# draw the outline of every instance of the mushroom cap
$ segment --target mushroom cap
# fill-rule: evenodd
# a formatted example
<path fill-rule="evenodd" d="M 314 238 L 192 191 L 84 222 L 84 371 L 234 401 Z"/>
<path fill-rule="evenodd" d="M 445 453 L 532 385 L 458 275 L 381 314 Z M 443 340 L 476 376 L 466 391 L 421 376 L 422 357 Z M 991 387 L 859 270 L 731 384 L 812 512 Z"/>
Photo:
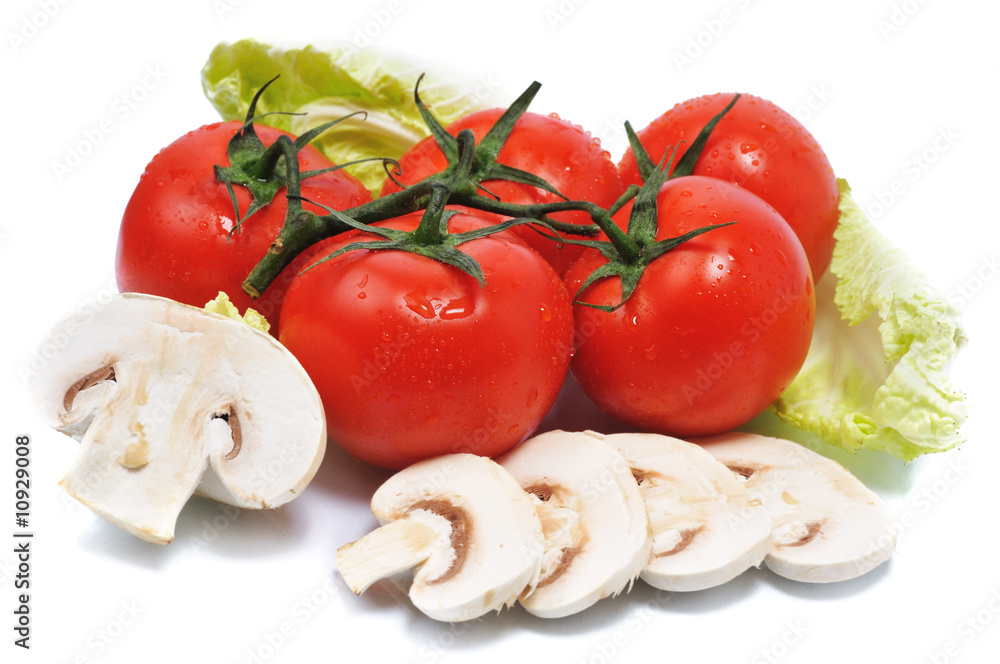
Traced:
<path fill-rule="evenodd" d="M 795 442 L 751 433 L 734 432 L 697 440 L 701 445 L 744 481 L 744 485 L 753 497 L 761 501 L 771 516 L 772 524 L 771 547 L 764 561 L 768 568 L 783 577 L 804 582 L 831 582 L 851 579 L 866 573 L 887 560 L 896 548 L 890 512 L 881 498 L 838 463 Z"/>
<path fill-rule="evenodd" d="M 530 498 L 504 469 L 489 458 L 464 453 L 446 455 L 418 462 L 390 477 L 372 496 L 371 510 L 380 523 L 385 524 L 401 519 L 411 520 L 428 525 L 438 533 L 438 542 L 430 556 L 416 569 L 409 591 L 410 599 L 418 609 L 434 619 L 448 621 L 469 620 L 512 604 L 524 588 L 537 576 L 544 542 L 541 526 Z"/>
<path fill-rule="evenodd" d="M 500 462 L 527 492 L 534 495 L 546 537 L 542 574 L 535 585 L 526 589 L 519 601 L 528 612 L 546 618 L 564 617 L 586 609 L 602 598 L 618 594 L 632 583 L 646 565 L 652 545 L 651 531 L 639 489 L 625 460 L 598 435 L 587 432 L 550 431 L 531 438 L 500 458 Z"/>
<path fill-rule="evenodd" d="M 654 542 L 651 558 L 640 578 L 657 588 L 672 591 L 694 591 L 716 586 L 734 578 L 750 567 L 760 565 L 769 549 L 771 526 L 769 515 L 726 466 L 698 445 L 668 436 L 650 433 L 622 433 L 603 436 L 604 440 L 617 450 L 627 462 L 638 484 L 652 528 Z"/>
<path fill-rule="evenodd" d="M 294 356 L 270 336 L 241 322 L 161 297 L 127 293 L 75 311 L 58 323 L 38 348 L 28 386 L 30 398 L 47 424 L 82 441 L 80 451 L 61 483 L 66 490 L 97 513 L 139 537 L 159 544 L 171 541 L 178 511 L 194 491 L 219 501 L 246 508 L 277 507 L 300 493 L 317 472 L 326 447 L 325 419 L 318 392 Z"/>

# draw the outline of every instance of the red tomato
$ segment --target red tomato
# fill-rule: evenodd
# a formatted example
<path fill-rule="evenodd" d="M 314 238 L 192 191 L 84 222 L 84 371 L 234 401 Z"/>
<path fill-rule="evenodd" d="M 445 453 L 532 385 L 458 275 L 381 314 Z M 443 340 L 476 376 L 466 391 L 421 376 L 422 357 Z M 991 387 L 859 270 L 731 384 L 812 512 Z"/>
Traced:
<path fill-rule="evenodd" d="M 239 231 L 231 234 L 236 214 L 226 186 L 215 179 L 214 164 L 228 165 L 227 144 L 244 123 L 226 122 L 207 125 L 188 133 L 159 152 L 149 163 L 125 209 L 120 230 L 116 262 L 116 274 L 119 290 L 159 295 L 200 307 L 224 291 L 241 312 L 252 306 L 269 320 L 276 334 L 281 300 L 294 269 L 286 269 L 258 300 L 253 300 L 241 290 L 242 282 L 273 241 L 283 225 L 286 206 L 283 189 L 270 203 L 245 220 Z M 363 185 L 344 171 L 335 171 L 303 180 L 301 195 L 330 207 L 343 210 L 364 203 L 372 198 Z M 326 168 L 333 164 L 312 146 L 298 152 L 301 171 Z M 268 146 L 284 131 L 255 124 L 256 134 Z M 250 193 L 243 187 L 233 186 L 242 215 L 250 205 Z M 322 208 L 305 205 L 306 209 L 324 215 Z"/>
<path fill-rule="evenodd" d="M 679 436 L 702 436 L 731 430 L 749 421 L 779 396 L 798 373 L 809 347 L 814 323 L 814 291 L 807 261 L 801 246 L 784 220 L 760 198 L 730 183 L 699 176 L 669 179 L 658 194 L 658 239 L 674 237 L 708 225 L 732 221 L 738 223 L 703 233 L 653 260 L 638 281 L 635 291 L 622 307 L 609 314 L 577 303 L 575 308 L 577 352 L 570 369 L 585 393 L 608 413 L 634 427 Z M 586 303 L 611 306 L 621 300 L 621 281 L 608 277 L 592 284 L 580 297 Z M 570 292 L 575 294 L 587 276 L 607 259 L 594 251 L 585 253 L 566 276 Z M 631 207 L 627 205 L 614 219 L 624 228 Z"/>
<path fill-rule="evenodd" d="M 476 259 L 485 274 L 485 287 L 460 270 L 423 256 L 397 251 L 356 250 L 312 267 L 293 279 L 283 305 L 280 341 L 296 355 L 317 386 L 326 410 L 329 438 L 357 458 L 395 470 L 427 457 L 455 452 L 497 456 L 531 435 L 554 402 L 568 370 L 573 336 L 572 307 L 564 284 L 548 263 L 510 232 L 462 243 L 459 249 Z M 376 239 L 371 234 L 352 232 L 323 241 L 308 253 L 315 258 L 326 256 L 352 241 Z M 468 230 L 486 223 L 472 214 L 458 214 L 449 221 L 450 231 Z M 415 213 L 377 224 L 407 230 L 415 228 L 422 214 Z"/>
<path fill-rule="evenodd" d="M 623 192 L 616 167 L 609 154 L 601 148 L 599 141 L 581 128 L 556 116 L 526 112 L 519 119 L 498 156 L 499 163 L 532 173 L 542 178 L 571 200 L 583 200 L 608 208 Z M 444 169 L 447 161 L 433 138 L 429 137 L 416 144 L 399 161 L 403 173 L 396 179 L 405 184 L 413 184 Z M 515 229 L 516 233 L 550 262 L 561 275 L 581 252 L 580 246 L 561 245 L 524 225 Z M 505 181 L 488 181 L 483 185 L 504 202 L 519 204 L 535 204 L 562 200 L 557 196 L 533 186 Z M 502 113 L 504 109 L 489 109 L 469 114 L 446 128 L 449 133 L 456 136 L 463 129 L 470 128 L 478 141 L 487 133 Z M 587 225 L 592 223 L 590 215 L 580 211 L 553 213 L 552 218 L 562 222 Z M 390 179 L 384 184 L 381 195 L 398 191 L 399 187 Z"/>
<path fill-rule="evenodd" d="M 743 95 L 716 126 L 695 166 L 693 174 L 709 176 L 735 183 L 762 197 L 780 213 L 799 238 L 809 260 L 814 281 L 818 281 L 829 265 L 834 245 L 833 234 L 837 224 L 839 196 L 835 174 L 823 150 L 808 130 L 792 116 L 771 102 L 751 95 Z M 656 163 L 660 160 L 668 147 L 683 141 L 690 144 L 705 124 L 731 101 L 733 94 L 714 94 L 685 101 L 664 114 L 638 133 L 641 142 Z M 634 155 L 629 148 L 618 164 L 623 184 L 641 183 Z"/>

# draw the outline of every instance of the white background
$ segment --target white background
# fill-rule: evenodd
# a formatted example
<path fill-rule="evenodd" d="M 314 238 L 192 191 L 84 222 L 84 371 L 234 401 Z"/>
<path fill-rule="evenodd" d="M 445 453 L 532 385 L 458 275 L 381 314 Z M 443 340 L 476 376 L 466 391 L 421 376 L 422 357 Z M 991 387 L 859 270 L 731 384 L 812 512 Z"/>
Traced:
<path fill-rule="evenodd" d="M 996 409 L 996 319 L 998 259 L 996 85 L 1000 54 L 995 32 L 1000 10 L 995 2 L 872 0 L 812 3 L 791 0 L 668 2 L 521 0 L 487 4 L 418 0 L 266 3 L 262 0 L 178 0 L 163 2 L 8 0 L 1 13 L 3 208 L 0 218 L 0 273 L 5 294 L 0 522 L 6 544 L 0 553 L 0 660 L 7 662 L 302 662 L 306 661 L 487 662 L 525 658 L 563 662 L 994 662 L 1000 647 L 1000 566 L 996 565 L 998 440 L 990 420 Z M 890 563 L 857 581 L 819 587 L 785 582 L 765 571 L 752 571 L 723 588 L 687 595 L 659 595 L 642 584 L 573 618 L 544 622 L 516 609 L 455 627 L 427 620 L 386 587 L 356 599 L 333 569 L 335 549 L 373 527 L 366 500 L 385 475 L 331 450 L 320 475 L 301 498 L 277 512 L 241 513 L 195 498 L 181 514 L 174 543 L 158 548 L 121 533 L 69 499 L 57 485 L 78 444 L 38 423 L 24 397 L 23 371 L 34 346 L 52 323 L 70 310 L 113 289 L 113 263 L 119 217 L 143 168 L 156 151 L 188 130 L 218 119 L 201 92 L 200 69 L 216 42 L 251 37 L 292 42 L 362 39 L 381 49 L 417 56 L 490 86 L 505 102 L 535 79 L 544 85 L 531 110 L 557 113 L 599 135 L 616 160 L 624 148 L 623 120 L 640 127 L 682 99 L 716 91 L 745 91 L 769 98 L 796 114 L 816 136 L 878 228 L 916 260 L 936 286 L 962 308 L 970 340 L 952 370 L 957 387 L 967 392 L 973 410 L 962 449 L 904 465 L 876 454 L 846 460 L 889 504 L 902 526 L 896 555 Z M 32 650 L 14 648 L 14 438 L 32 436 Z M 76 145 L 93 143 L 81 162 L 60 178 L 54 169 Z M 112 128 L 93 141 L 93 131 L 108 117 Z M 123 94 L 134 108 L 118 113 Z"/>

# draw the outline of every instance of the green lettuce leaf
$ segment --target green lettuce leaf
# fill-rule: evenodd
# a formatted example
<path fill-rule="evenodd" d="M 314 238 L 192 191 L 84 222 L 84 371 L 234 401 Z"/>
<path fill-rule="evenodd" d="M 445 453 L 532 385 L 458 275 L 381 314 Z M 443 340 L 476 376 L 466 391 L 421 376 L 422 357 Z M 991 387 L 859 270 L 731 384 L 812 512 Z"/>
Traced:
<path fill-rule="evenodd" d="M 413 101 L 414 87 L 423 71 L 412 64 L 350 43 L 338 43 L 322 47 L 284 48 L 247 39 L 229 43 L 220 43 L 213 49 L 202 71 L 202 84 L 206 97 L 225 120 L 243 120 L 255 91 L 277 75 L 281 77 L 267 88 L 257 106 L 258 114 L 271 112 L 294 113 L 269 116 L 261 122 L 298 135 L 323 123 L 360 111 L 366 112 L 366 119 L 354 118 L 334 126 L 312 143 L 336 164 L 344 164 L 358 159 L 378 157 L 396 158 L 429 133 Z M 464 92 L 436 77 L 433 71 L 420 84 L 421 98 L 445 125 L 479 108 L 493 95 L 492 86 L 481 81 Z M 386 177 L 382 162 L 367 162 L 346 169 L 376 194 Z"/>
<path fill-rule="evenodd" d="M 966 340 L 955 308 L 933 289 L 912 261 L 878 232 L 852 198 L 849 186 L 841 179 L 840 220 L 836 235 L 836 247 L 829 273 L 818 283 L 816 327 L 810 352 L 800 374 L 774 406 L 777 417 L 834 445 L 850 451 L 865 449 L 881 450 L 908 462 L 924 454 L 948 450 L 962 442 L 958 429 L 968 415 L 964 395 L 953 390 L 948 373 L 949 364 Z"/>

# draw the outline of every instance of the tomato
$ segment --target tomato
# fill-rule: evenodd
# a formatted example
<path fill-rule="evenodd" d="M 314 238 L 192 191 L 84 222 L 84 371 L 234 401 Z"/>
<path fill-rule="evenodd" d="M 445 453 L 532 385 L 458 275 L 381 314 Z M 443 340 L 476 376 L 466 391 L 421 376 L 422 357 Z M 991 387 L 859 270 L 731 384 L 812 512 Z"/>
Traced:
<path fill-rule="evenodd" d="M 571 370 L 584 392 L 609 414 L 633 426 L 677 436 L 701 436 L 731 430 L 749 421 L 779 396 L 797 374 L 806 356 L 812 335 L 815 306 L 813 284 L 804 250 L 785 221 L 764 201 L 736 185 L 698 175 L 667 180 L 657 196 L 657 239 L 675 237 L 698 228 L 734 220 L 736 224 L 710 230 L 653 259 L 640 277 L 631 298 L 611 313 L 576 304 L 576 351 Z M 621 300 L 621 281 L 615 277 L 595 281 L 579 298 L 594 305 L 615 305 Z M 608 260 L 595 251 L 586 253 L 565 275 L 571 293 L 576 293 L 588 275 Z M 631 205 L 615 215 L 615 222 L 625 228 Z"/>
<path fill-rule="evenodd" d="M 188 133 L 161 150 L 148 164 L 125 209 L 121 223 L 116 260 L 116 274 L 119 290 L 159 295 L 200 307 L 224 290 L 241 312 L 252 306 L 268 319 L 275 334 L 278 330 L 280 303 L 293 270 L 288 269 L 255 301 L 241 290 L 242 281 L 269 247 L 283 225 L 286 207 L 283 189 L 270 203 L 245 220 L 238 232 L 233 232 L 235 210 L 226 186 L 215 179 L 214 165 L 228 165 L 227 146 L 234 134 L 243 126 L 243 122 L 224 122 L 207 125 Z M 341 170 L 305 179 L 302 183 L 302 196 L 333 208 L 344 209 L 365 203 L 372 197 L 362 184 Z M 309 145 L 299 152 L 300 169 L 304 171 L 332 166 L 331 162 Z M 256 134 L 268 146 L 283 132 L 257 123 Z M 242 215 L 250 207 L 250 193 L 243 187 L 233 186 Z M 305 208 L 323 215 L 323 209 L 305 204 Z"/>
<path fill-rule="evenodd" d="M 584 200 L 608 208 L 623 192 L 616 165 L 597 139 L 581 128 L 556 116 L 526 112 L 518 120 L 496 159 L 499 163 L 535 174 L 546 181 L 571 200 Z M 400 159 L 401 175 L 397 178 L 402 184 L 410 185 L 444 169 L 448 163 L 433 137 L 428 137 L 406 152 Z M 522 239 L 540 253 L 562 274 L 582 251 L 578 246 L 560 244 L 523 225 L 514 230 Z M 554 194 L 529 185 L 506 181 L 486 181 L 483 185 L 504 202 L 519 204 L 536 204 L 563 200 Z M 503 113 L 503 109 L 487 109 L 467 115 L 446 128 L 449 133 L 456 136 L 463 129 L 470 128 L 478 142 L 485 135 Z M 562 222 L 587 225 L 592 223 L 590 216 L 583 211 L 566 211 L 552 214 L 552 218 Z M 397 191 L 401 188 L 390 179 L 383 187 L 381 196 Z"/>
<path fill-rule="evenodd" d="M 772 102 L 750 95 L 742 95 L 734 107 L 725 114 L 713 131 L 693 170 L 693 174 L 714 177 L 738 184 L 761 197 L 779 212 L 797 235 L 809 260 L 814 281 L 818 281 L 828 268 L 834 246 L 833 234 L 839 217 L 839 195 L 835 174 L 826 155 L 816 140 L 800 122 Z M 669 146 L 693 141 L 703 126 L 732 100 L 733 94 L 714 94 L 682 102 L 655 120 L 637 135 L 655 163 L 660 160 Z M 634 156 L 630 148 L 618 163 L 623 184 L 642 183 Z"/>
<path fill-rule="evenodd" d="M 477 260 L 485 277 L 485 286 L 459 269 L 420 255 L 392 250 L 354 250 L 310 268 L 293 279 L 284 300 L 280 341 L 295 354 L 315 383 L 325 406 L 329 438 L 357 458 L 395 470 L 427 457 L 458 451 L 496 457 L 526 438 L 536 429 L 556 398 L 568 370 L 573 336 L 572 308 L 564 283 L 547 262 L 509 231 L 462 243 L 458 249 Z M 312 259 L 327 256 L 352 241 L 376 239 L 371 234 L 352 231 L 321 242 L 309 252 Z M 485 225 L 476 214 L 460 213 L 449 220 L 449 231 L 461 231 Z M 415 228 L 423 213 L 415 213 L 375 224 L 406 230 Z"/>

